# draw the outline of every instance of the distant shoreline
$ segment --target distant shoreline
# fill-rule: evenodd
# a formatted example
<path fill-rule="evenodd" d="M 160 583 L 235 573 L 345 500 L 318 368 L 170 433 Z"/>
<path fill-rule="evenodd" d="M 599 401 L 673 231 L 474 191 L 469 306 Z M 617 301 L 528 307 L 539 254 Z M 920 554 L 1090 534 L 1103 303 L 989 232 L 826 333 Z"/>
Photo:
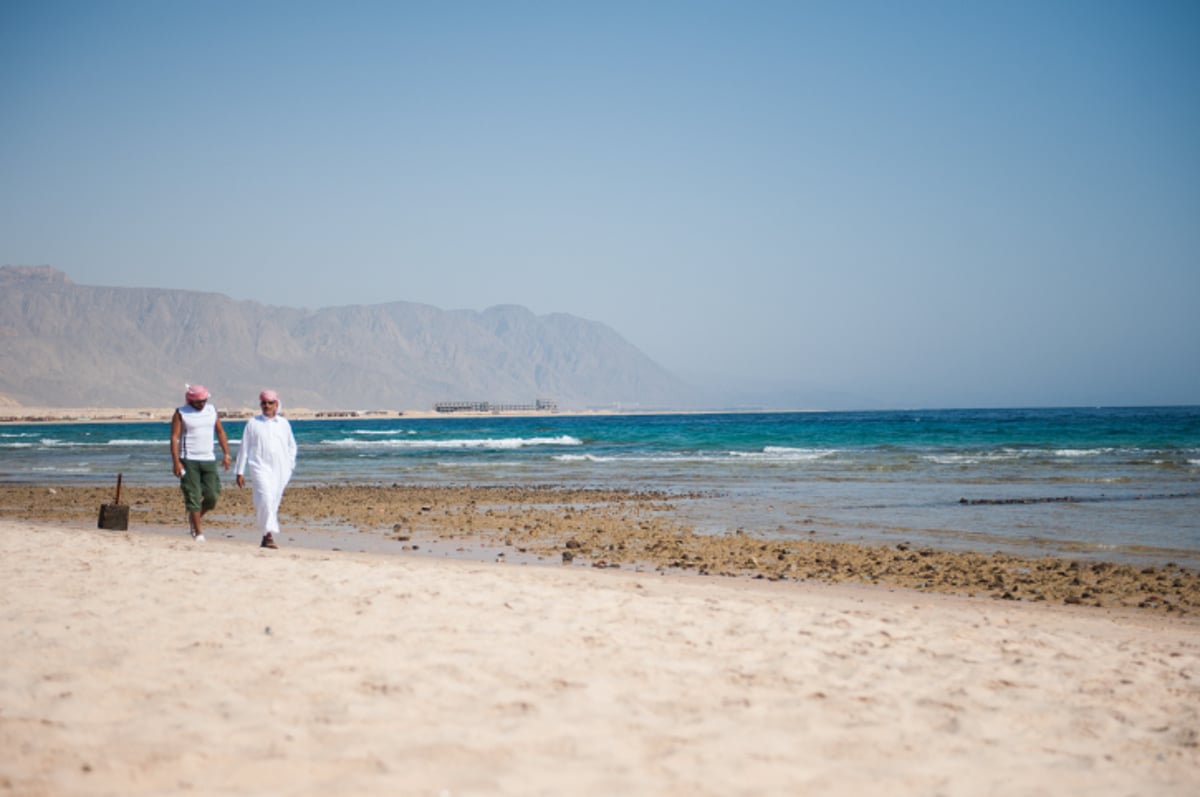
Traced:
<path fill-rule="evenodd" d="M 814 409 L 721 409 L 699 410 L 675 409 L 638 410 L 616 409 L 568 410 L 517 410 L 440 412 L 435 410 L 318 410 L 285 407 L 280 413 L 292 421 L 359 419 L 394 419 L 520 417 L 579 417 L 645 415 L 760 414 L 822 412 Z M 176 408 L 98 408 L 0 407 L 0 425 L 34 424 L 170 422 Z M 220 409 L 222 419 L 234 421 L 246 420 L 258 414 L 258 409 Z"/>
<path fill-rule="evenodd" d="M 176 408 L 60 408 L 38 407 L 0 407 L 0 424 L 65 423 L 103 423 L 170 422 Z M 616 410 L 591 410 L 571 411 L 525 410 L 477 412 L 473 411 L 441 412 L 429 410 L 315 410 L 304 408 L 284 408 L 281 414 L 294 421 L 322 420 L 399 418 L 508 417 L 586 416 L 632 414 Z M 258 414 L 257 409 L 222 409 L 221 416 L 227 420 L 246 420 Z"/>

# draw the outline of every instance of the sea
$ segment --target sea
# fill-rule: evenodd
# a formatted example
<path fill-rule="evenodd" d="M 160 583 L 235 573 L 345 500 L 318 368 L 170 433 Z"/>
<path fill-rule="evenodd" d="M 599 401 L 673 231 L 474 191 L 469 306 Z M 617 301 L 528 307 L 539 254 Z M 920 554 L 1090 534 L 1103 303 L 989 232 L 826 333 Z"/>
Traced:
<path fill-rule="evenodd" d="M 676 515 L 702 533 L 756 535 L 1125 562 L 1200 568 L 1200 407 L 961 409 L 886 411 L 556 415 L 463 417 L 358 417 L 293 421 L 299 449 L 296 485 L 342 485 L 556 486 L 660 492 L 674 504 Z M 113 485 L 119 472 L 127 485 L 173 485 L 166 422 L 0 425 L 0 483 Z M 244 422 L 226 419 L 225 426 L 235 453 Z"/>

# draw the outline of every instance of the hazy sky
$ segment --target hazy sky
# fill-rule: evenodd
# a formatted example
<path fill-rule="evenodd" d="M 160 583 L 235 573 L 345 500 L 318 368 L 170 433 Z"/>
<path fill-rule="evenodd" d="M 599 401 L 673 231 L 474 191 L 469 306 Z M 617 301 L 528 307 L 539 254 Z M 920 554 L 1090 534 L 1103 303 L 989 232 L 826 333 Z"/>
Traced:
<path fill-rule="evenodd" d="M 411 300 L 453 310 L 511 303 L 603 321 L 672 372 L 694 383 L 745 389 L 738 399 L 784 406 L 974 406 L 1200 403 L 1200 3 L 1139 1 L 753 2 L 244 2 L 0 0 L 0 264 L 52 264 L 81 284 L 208 290 L 273 305 L 315 307 Z"/>

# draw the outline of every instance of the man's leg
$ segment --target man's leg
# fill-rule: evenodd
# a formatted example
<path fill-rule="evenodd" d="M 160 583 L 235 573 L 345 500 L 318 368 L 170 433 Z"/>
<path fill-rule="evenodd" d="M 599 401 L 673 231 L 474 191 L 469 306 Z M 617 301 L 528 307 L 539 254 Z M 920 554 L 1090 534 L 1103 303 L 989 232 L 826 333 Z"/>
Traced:
<path fill-rule="evenodd" d="M 180 480 L 181 490 L 184 496 L 186 513 L 188 517 L 189 527 L 192 537 L 198 541 L 204 541 L 200 523 L 202 512 L 203 497 L 202 476 L 200 463 L 184 460 L 184 474 Z"/>
<path fill-rule="evenodd" d="M 219 498 L 221 486 L 216 462 L 206 462 L 198 467 L 200 478 L 200 490 L 202 498 L 198 512 L 192 513 L 192 522 L 195 536 L 198 541 L 202 541 L 203 537 L 201 526 L 201 520 L 205 514 L 216 506 Z"/>

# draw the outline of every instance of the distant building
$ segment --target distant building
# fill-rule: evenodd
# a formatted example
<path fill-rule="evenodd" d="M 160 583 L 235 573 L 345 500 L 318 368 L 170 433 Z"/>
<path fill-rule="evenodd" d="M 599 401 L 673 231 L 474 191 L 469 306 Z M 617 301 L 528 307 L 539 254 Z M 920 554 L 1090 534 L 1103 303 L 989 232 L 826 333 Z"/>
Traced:
<path fill-rule="evenodd" d="M 470 412 L 488 412 L 490 408 L 488 402 L 470 402 L 461 401 L 457 402 L 439 402 L 434 404 L 434 411 L 441 413 Z"/>
<path fill-rule="evenodd" d="M 440 413 L 473 412 L 483 413 L 528 412 L 536 411 L 545 412 L 558 412 L 558 407 L 556 401 L 549 399 L 539 398 L 532 404 L 495 404 L 488 402 L 456 401 L 435 403 L 434 410 Z"/>

